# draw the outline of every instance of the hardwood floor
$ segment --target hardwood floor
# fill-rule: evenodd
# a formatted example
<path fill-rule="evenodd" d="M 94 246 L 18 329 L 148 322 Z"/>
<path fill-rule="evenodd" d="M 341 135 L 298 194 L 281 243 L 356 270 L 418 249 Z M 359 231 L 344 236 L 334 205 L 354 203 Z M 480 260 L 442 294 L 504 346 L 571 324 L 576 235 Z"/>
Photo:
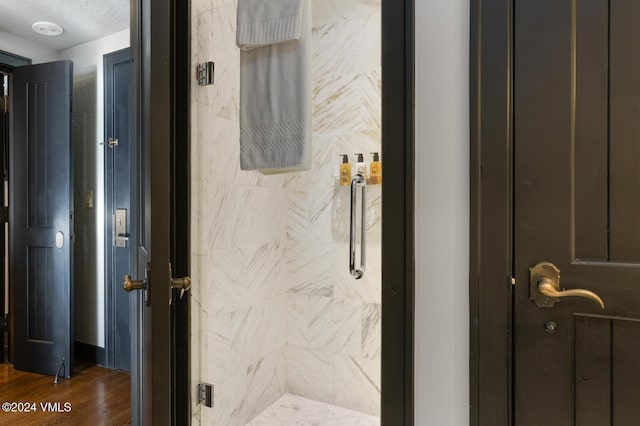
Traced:
<path fill-rule="evenodd" d="M 4 403 L 28 403 L 33 412 L 16 413 L 6 412 L 0 407 L 0 426 L 47 425 L 88 425 L 92 426 L 113 425 L 130 425 L 130 374 L 107 369 L 92 365 L 76 365 L 73 376 L 70 380 L 64 379 L 58 384 L 53 384 L 53 377 L 17 371 L 9 364 L 0 364 L 0 406 Z"/>

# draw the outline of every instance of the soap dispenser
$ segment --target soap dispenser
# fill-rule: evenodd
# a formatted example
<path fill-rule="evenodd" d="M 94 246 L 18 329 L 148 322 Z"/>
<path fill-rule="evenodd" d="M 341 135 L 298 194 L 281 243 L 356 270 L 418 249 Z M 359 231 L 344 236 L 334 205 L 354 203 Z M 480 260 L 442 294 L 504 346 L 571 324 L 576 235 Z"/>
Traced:
<path fill-rule="evenodd" d="M 349 186 L 351 183 L 351 176 L 352 168 L 350 162 L 349 164 L 348 155 L 342 153 L 342 163 L 340 164 L 339 175 L 339 181 L 341 186 Z"/>
<path fill-rule="evenodd" d="M 369 183 L 372 184 L 382 184 L 382 168 L 378 151 L 373 153 L 373 160 L 370 164 L 369 170 L 370 174 Z"/>
<path fill-rule="evenodd" d="M 355 165 L 356 169 L 356 173 L 366 178 L 366 166 L 364 162 L 364 157 L 362 153 L 359 153 L 355 154 L 357 157 L 357 161 Z"/>

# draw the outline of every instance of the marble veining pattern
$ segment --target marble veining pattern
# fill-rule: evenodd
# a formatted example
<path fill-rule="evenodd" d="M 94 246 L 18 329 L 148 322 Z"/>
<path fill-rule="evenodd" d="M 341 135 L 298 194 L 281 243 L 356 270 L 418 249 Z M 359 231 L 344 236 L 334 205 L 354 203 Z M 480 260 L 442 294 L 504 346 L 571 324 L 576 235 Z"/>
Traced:
<path fill-rule="evenodd" d="M 315 401 L 302 397 L 289 394 L 285 394 L 250 422 L 247 426 L 380 426 L 380 418 L 368 415 L 355 411 Z"/>
<path fill-rule="evenodd" d="M 329 297 L 334 296 L 334 289 L 337 285 L 341 277 L 338 269 L 345 264 L 340 265 L 337 252 L 342 245 L 334 243 L 312 242 L 289 242 L 285 251 L 285 256 L 287 272 L 287 277 L 284 283 L 283 290 L 288 293 L 301 295 Z"/>
<path fill-rule="evenodd" d="M 272 298 L 285 292 L 280 290 L 281 283 L 286 281 L 283 277 L 286 265 L 285 250 L 285 245 L 280 243 L 267 243 L 255 246 L 246 246 L 227 249 L 215 250 L 206 255 L 200 267 L 202 271 L 201 275 L 211 281 L 210 285 L 201 290 L 208 305 L 208 312 L 213 314 L 232 311 L 245 307 L 267 303 Z"/>
<path fill-rule="evenodd" d="M 380 304 L 365 304 L 363 310 L 361 328 L 362 326 L 361 335 L 362 338 L 361 355 L 371 359 L 380 359 L 381 344 L 380 340 L 382 321 L 382 308 Z"/>
<path fill-rule="evenodd" d="M 209 180 L 203 180 L 200 194 L 203 198 L 211 200 L 207 206 L 200 206 L 200 218 L 201 234 L 204 238 L 199 240 L 199 249 L 203 252 L 209 252 L 213 250 L 261 244 L 282 240 L 286 230 L 285 211 L 287 193 L 281 189 L 236 185 L 225 185 L 219 186 Z"/>
<path fill-rule="evenodd" d="M 288 386 L 288 391 L 292 393 L 316 400 L 324 402 L 332 403 L 334 399 L 334 387 L 335 355 L 321 350 L 311 349 L 300 346 L 296 346 L 290 344 L 286 346 L 286 362 Z"/>
<path fill-rule="evenodd" d="M 335 22 L 343 18 L 356 19 L 366 16 L 373 11 L 377 11 L 379 18 L 380 14 L 381 0 L 312 0 L 313 15 L 312 18 L 314 28 L 329 23 Z"/>
<path fill-rule="evenodd" d="M 336 77 L 330 76 L 319 78 L 313 88 L 313 131 L 319 133 L 358 132 L 381 127 L 380 84 L 380 70 L 372 70 L 372 71 Z"/>
<path fill-rule="evenodd" d="M 380 415 L 380 373 L 381 365 L 379 359 L 371 359 L 360 357 L 340 356 L 336 356 L 334 360 L 334 404 L 339 406 L 346 407 L 370 414 Z"/>
<path fill-rule="evenodd" d="M 352 75 L 376 69 L 381 65 L 381 53 L 379 49 L 371 49 L 371 44 L 381 33 L 380 13 L 376 11 L 372 11 L 363 17 L 355 18 L 342 18 L 329 24 L 316 26 L 313 33 L 314 41 L 312 73 L 314 78 L 330 75 L 334 77 L 348 75 Z M 335 55 L 336 50 L 342 53 L 339 55 Z"/>

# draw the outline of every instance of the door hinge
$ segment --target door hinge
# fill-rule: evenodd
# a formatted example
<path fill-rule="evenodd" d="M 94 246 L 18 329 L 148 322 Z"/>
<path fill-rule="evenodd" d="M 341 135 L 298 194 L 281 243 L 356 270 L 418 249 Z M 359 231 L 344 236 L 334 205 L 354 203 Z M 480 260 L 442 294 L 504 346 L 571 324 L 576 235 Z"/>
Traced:
<path fill-rule="evenodd" d="M 197 386 L 197 405 L 203 405 L 207 407 L 213 407 L 213 394 L 214 386 L 210 384 L 204 383 L 198 383 Z"/>
<path fill-rule="evenodd" d="M 5 314 L 2 318 L 1 328 L 2 328 L 1 332 L 8 332 L 9 330 L 10 317 L 9 314 Z"/>
<path fill-rule="evenodd" d="M 511 277 L 511 286 L 515 286 L 516 285 L 516 281 L 515 277 Z"/>
<path fill-rule="evenodd" d="M 2 209 L 0 213 L 2 221 L 2 223 L 9 223 L 9 208 L 5 206 L 6 207 L 2 207 Z"/>
<path fill-rule="evenodd" d="M 210 85 L 214 83 L 214 68 L 215 70 L 214 62 L 209 61 L 204 63 L 197 64 L 196 71 L 196 77 L 199 85 L 202 86 Z"/>

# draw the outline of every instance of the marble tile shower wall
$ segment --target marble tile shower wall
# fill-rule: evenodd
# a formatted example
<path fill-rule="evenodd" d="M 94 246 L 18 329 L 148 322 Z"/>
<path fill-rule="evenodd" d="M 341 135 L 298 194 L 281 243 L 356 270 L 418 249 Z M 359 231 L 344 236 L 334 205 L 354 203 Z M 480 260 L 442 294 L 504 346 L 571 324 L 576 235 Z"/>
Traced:
<path fill-rule="evenodd" d="M 216 65 L 215 85 L 202 88 L 192 85 L 192 273 L 195 284 L 192 292 L 192 383 L 207 382 L 215 385 L 215 406 L 211 409 L 193 405 L 193 424 L 244 425 L 286 392 L 373 414 L 379 414 L 380 378 L 380 187 L 369 187 L 367 272 L 364 279 L 355 281 L 348 274 L 349 192 L 336 184 L 340 154 L 367 153 L 380 150 L 380 0 L 313 0 L 313 168 L 309 172 L 271 176 L 239 171 L 239 52 L 235 45 L 235 0 L 192 0 L 192 62 L 213 61 Z"/>

